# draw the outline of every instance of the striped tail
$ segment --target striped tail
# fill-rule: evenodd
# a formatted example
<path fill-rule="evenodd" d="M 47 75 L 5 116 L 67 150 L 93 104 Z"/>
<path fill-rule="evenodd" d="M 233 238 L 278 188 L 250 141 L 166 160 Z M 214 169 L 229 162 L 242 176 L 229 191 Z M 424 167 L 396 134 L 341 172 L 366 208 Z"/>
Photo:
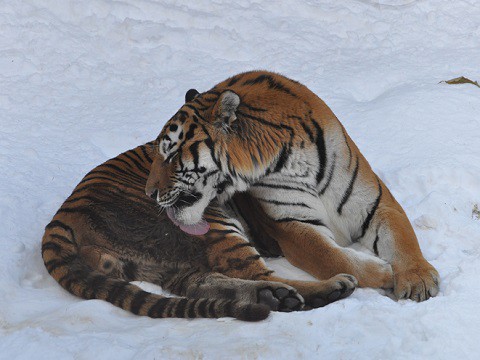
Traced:
<path fill-rule="evenodd" d="M 46 228 L 42 243 L 42 256 L 46 267 L 51 276 L 64 288 L 73 294 L 86 299 L 101 299 L 109 302 L 114 305 L 138 315 L 148 316 L 154 318 L 209 318 L 232 317 L 247 321 L 257 321 L 265 319 L 271 310 L 268 306 L 261 304 L 252 304 L 229 300 L 219 299 L 207 299 L 203 298 L 195 299 L 166 297 L 144 291 L 137 286 L 121 279 L 110 277 L 96 270 L 92 269 L 80 259 L 72 228 L 57 220 L 53 220 Z"/>

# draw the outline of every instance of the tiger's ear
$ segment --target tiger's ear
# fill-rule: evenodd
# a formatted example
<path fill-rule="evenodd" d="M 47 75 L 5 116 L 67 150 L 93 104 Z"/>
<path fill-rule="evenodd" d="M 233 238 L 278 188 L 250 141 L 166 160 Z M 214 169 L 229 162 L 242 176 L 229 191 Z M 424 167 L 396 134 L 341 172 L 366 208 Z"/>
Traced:
<path fill-rule="evenodd" d="M 228 129 L 235 121 L 237 119 L 236 112 L 240 103 L 240 97 L 232 91 L 228 90 L 222 93 L 219 98 L 216 105 L 214 110 L 215 122 L 216 125 L 225 129 Z"/>
<path fill-rule="evenodd" d="M 200 93 L 195 89 L 191 89 L 187 91 L 185 95 L 185 102 L 187 103 L 194 99 Z"/>

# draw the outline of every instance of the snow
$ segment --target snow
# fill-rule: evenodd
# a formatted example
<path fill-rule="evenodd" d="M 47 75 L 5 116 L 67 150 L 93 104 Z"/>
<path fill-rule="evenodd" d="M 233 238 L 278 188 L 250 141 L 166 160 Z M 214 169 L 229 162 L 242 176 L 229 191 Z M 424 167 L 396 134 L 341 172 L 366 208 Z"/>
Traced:
<path fill-rule="evenodd" d="M 480 350 L 480 290 L 476 277 L 480 272 L 480 221 L 474 210 L 480 203 L 480 89 L 472 85 L 449 85 L 438 82 L 460 76 L 479 81 L 480 3 L 475 0 L 392 0 L 304 1 L 222 0 L 172 1 L 130 0 L 117 1 L 33 0 L 24 1 L 2 0 L 0 4 L 0 212 L 0 358 L 17 359 L 248 358 L 393 359 L 397 358 L 476 359 Z M 82 300 L 68 294 L 46 272 L 39 252 L 44 226 L 83 175 L 96 164 L 155 137 L 165 122 L 181 106 L 185 92 L 192 87 L 203 91 L 229 76 L 250 69 L 267 69 L 280 72 L 305 84 L 322 97 L 335 112 L 369 161 L 404 207 L 415 228 L 425 257 L 439 270 L 442 282 L 439 296 L 426 302 L 396 301 L 374 289 L 358 289 L 351 297 L 317 310 L 287 314 L 274 313 L 262 323 L 247 323 L 230 319 L 211 320 L 153 319 L 134 316 L 105 302 Z M 281 259 L 268 262 L 281 273 L 304 279 L 308 277 Z M 160 291 L 152 285 L 141 284 L 149 290 Z"/>

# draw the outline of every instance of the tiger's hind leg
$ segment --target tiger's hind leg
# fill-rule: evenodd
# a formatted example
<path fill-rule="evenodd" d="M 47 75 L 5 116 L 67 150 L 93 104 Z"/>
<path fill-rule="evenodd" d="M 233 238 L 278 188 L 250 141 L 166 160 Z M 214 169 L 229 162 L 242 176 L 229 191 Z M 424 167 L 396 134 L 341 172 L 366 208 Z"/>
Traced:
<path fill-rule="evenodd" d="M 352 276 L 344 274 L 335 274 L 330 279 L 321 281 L 299 281 L 282 278 L 274 275 L 273 271 L 268 268 L 254 246 L 248 239 L 241 224 L 226 213 L 223 208 L 211 206 L 205 211 L 205 217 L 210 224 L 210 231 L 203 237 L 207 247 L 207 257 L 212 270 L 232 278 L 247 280 L 254 280 L 253 285 L 262 287 L 261 296 L 271 297 L 270 290 L 275 298 L 277 294 L 280 298 L 287 291 L 283 289 L 278 289 L 278 284 L 286 284 L 282 286 L 288 290 L 292 287 L 305 299 L 306 308 L 319 307 L 348 296 L 353 292 L 357 284 L 356 279 Z M 251 284 L 250 281 L 243 284 Z"/>
<path fill-rule="evenodd" d="M 304 300 L 293 287 L 279 282 L 267 281 L 257 281 L 233 278 L 216 272 L 212 272 L 201 266 L 194 266 L 190 264 L 175 262 L 163 262 L 161 263 L 144 263 L 135 270 L 135 274 L 129 274 L 131 280 L 144 281 L 155 283 L 173 294 L 193 299 L 221 299 L 248 304 L 260 304 L 267 305 L 272 311 L 291 311 L 303 309 Z"/>
<path fill-rule="evenodd" d="M 286 312 L 300 310 L 304 307 L 304 298 L 298 293 L 296 289 L 286 284 L 280 282 L 238 279 L 229 277 L 219 273 L 211 272 L 203 274 L 201 280 L 190 281 L 185 292 L 185 296 L 192 298 L 222 298 L 241 302 L 263 304 L 269 306 L 271 310 Z"/>

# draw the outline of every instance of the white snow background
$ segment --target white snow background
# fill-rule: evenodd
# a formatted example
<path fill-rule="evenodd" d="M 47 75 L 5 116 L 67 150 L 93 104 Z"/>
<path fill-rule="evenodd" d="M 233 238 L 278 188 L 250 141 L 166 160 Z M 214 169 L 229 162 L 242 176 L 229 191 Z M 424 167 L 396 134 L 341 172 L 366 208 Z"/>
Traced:
<path fill-rule="evenodd" d="M 0 359 L 220 359 L 243 358 L 394 359 L 478 359 L 480 355 L 480 215 L 475 215 L 475 206 L 480 204 L 480 89 L 472 85 L 448 85 L 439 81 L 463 76 L 480 81 L 480 1 L 425 0 L 421 1 L 381 0 L 310 1 L 214 0 L 120 0 L 0 0 Z M 306 84 L 331 107 L 374 168 L 401 203 L 415 227 L 425 257 L 439 270 L 442 282 L 439 296 L 422 303 L 395 301 L 374 289 L 359 289 L 349 298 L 309 312 L 273 313 L 261 323 L 248 323 L 230 319 L 153 319 L 135 316 L 100 300 L 85 301 L 68 294 L 48 275 L 39 253 L 43 228 L 83 175 L 94 166 L 123 151 L 152 139 L 182 104 L 186 90 L 193 87 L 204 91 L 233 74 L 255 68 L 277 71 Z M 269 263 L 281 273 L 297 277 L 306 277 L 280 259 Z"/>

